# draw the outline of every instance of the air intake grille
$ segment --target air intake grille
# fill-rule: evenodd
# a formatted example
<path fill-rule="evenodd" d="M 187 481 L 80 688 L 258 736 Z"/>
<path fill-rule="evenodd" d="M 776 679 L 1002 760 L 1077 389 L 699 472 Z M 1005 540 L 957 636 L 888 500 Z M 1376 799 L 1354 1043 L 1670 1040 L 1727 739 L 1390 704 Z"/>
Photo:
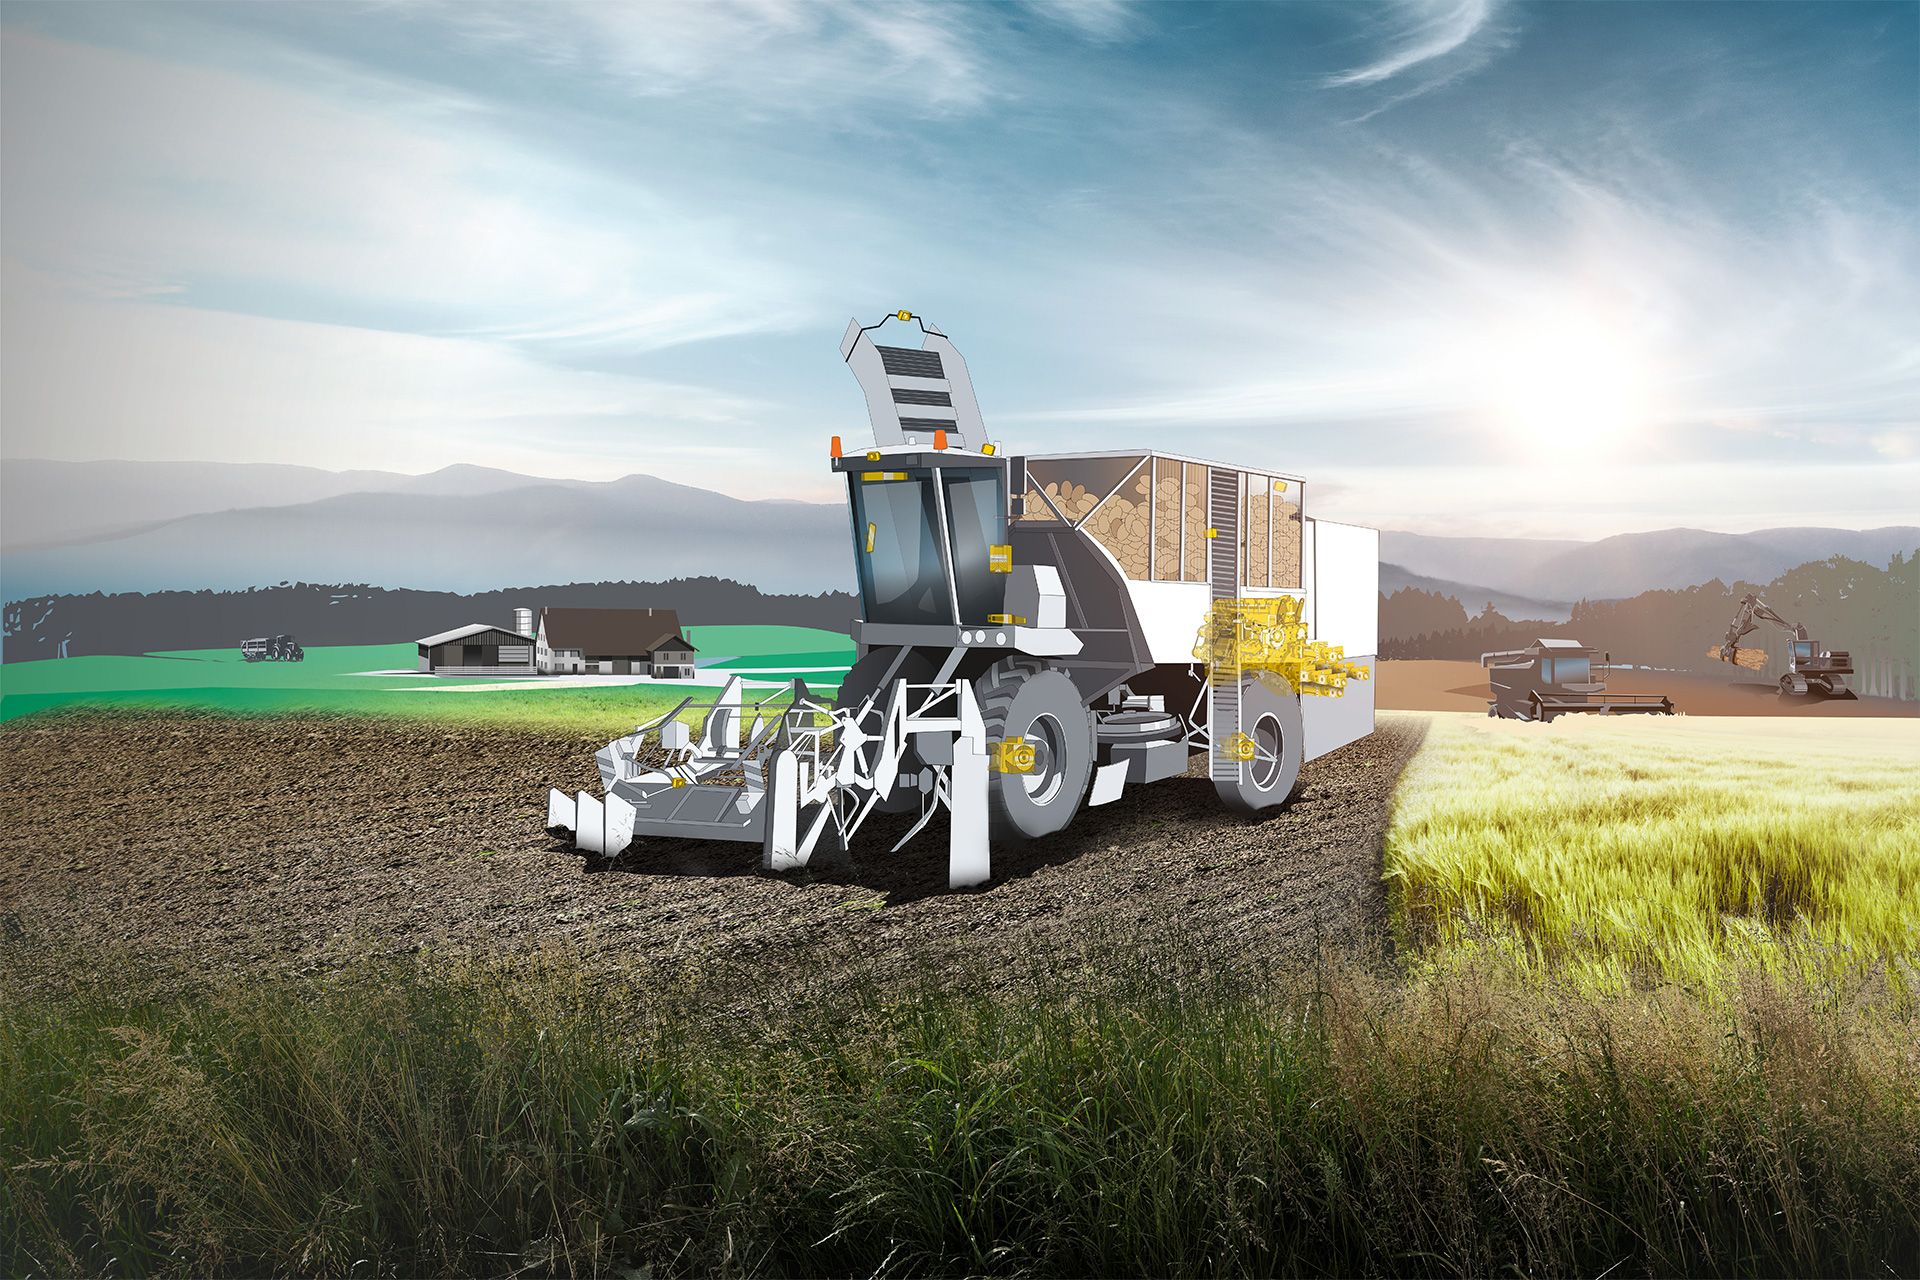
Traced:
<path fill-rule="evenodd" d="M 892 389 L 892 397 L 895 403 L 900 404 L 950 407 L 952 403 L 950 392 L 925 390 Z"/>
<path fill-rule="evenodd" d="M 883 361 L 885 372 L 891 376 L 919 377 L 940 379 L 945 377 L 939 352 L 876 345 Z"/>

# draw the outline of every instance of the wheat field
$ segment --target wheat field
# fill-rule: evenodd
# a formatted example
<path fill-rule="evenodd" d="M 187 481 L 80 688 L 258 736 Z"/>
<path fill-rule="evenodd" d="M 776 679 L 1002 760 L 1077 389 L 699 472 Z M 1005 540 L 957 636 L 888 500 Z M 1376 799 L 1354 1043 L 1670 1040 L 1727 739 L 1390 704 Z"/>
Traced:
<path fill-rule="evenodd" d="M 1502 954 L 1528 968 L 1610 987 L 1713 980 L 1731 963 L 1800 967 L 1808 976 L 1878 965 L 1901 983 L 1913 979 L 1920 940 L 1920 721 L 1567 716 L 1549 725 L 1442 712 L 1400 786 L 1385 858 L 1401 945 L 1433 962 L 1449 956 Z"/>

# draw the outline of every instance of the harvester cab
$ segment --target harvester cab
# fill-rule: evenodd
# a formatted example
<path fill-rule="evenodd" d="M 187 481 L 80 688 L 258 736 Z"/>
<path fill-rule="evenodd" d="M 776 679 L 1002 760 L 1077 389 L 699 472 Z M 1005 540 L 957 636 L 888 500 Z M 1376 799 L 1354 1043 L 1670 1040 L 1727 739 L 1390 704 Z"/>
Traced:
<path fill-rule="evenodd" d="M 799 683 L 754 704 L 735 678 L 710 703 L 690 700 L 598 753 L 606 798 L 549 793 L 549 829 L 572 831 L 578 847 L 611 856 L 638 836 L 686 836 L 760 842 L 765 869 L 805 866 L 819 847 L 847 842 L 874 810 L 918 814 L 896 850 L 946 811 L 951 886 L 987 880 L 991 850 L 1059 832 L 1086 806 L 1111 803 L 1128 787 L 1188 772 L 1192 756 L 1204 754 L 1212 784 L 1229 807 L 1250 815 L 1285 803 L 1302 763 L 1372 732 L 1371 661 L 1376 651 L 1378 532 L 1305 516 L 1301 477 L 1263 468 L 1233 468 L 1156 449 L 1012 457 L 987 436 L 965 362 L 939 328 L 903 310 L 872 326 L 850 321 L 839 349 L 864 394 L 874 434 L 870 448 L 831 443 L 831 467 L 846 478 L 850 537 L 861 613 L 848 627 L 859 657 L 830 702 Z"/>

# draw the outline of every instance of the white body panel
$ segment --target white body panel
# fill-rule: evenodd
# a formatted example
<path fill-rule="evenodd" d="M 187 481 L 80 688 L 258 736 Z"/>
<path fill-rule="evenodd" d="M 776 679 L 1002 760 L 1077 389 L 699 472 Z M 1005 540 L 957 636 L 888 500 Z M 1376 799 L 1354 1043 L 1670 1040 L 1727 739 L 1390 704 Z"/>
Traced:
<path fill-rule="evenodd" d="M 1348 657 L 1378 653 L 1379 532 L 1374 529 L 1308 518 L 1307 563 L 1312 566 L 1313 580 L 1311 595 L 1312 639 L 1344 646 Z"/>
<path fill-rule="evenodd" d="M 1375 529 L 1310 518 L 1303 520 L 1303 579 L 1309 586 L 1310 638 L 1342 646 L 1345 659 L 1377 669 L 1379 532 Z M 1303 759 L 1312 760 L 1374 731 L 1376 680 L 1349 681 L 1341 698 L 1309 697 L 1302 699 Z"/>
<path fill-rule="evenodd" d="M 1207 583 L 1128 581 L 1127 586 L 1151 655 L 1155 663 L 1172 664 L 1191 662 L 1198 631 L 1210 609 L 1210 592 Z"/>
<path fill-rule="evenodd" d="M 1349 680 L 1341 697 L 1301 697 L 1303 762 L 1312 760 L 1374 732 L 1376 681 L 1370 678 L 1364 681 Z M 1377 670 L 1374 655 L 1355 655 L 1349 652 L 1347 658 Z"/>

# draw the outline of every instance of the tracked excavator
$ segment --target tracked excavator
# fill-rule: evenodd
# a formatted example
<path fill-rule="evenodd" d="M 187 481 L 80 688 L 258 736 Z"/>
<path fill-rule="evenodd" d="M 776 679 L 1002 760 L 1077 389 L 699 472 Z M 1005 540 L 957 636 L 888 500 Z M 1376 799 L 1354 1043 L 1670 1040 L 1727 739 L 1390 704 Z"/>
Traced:
<path fill-rule="evenodd" d="M 1375 718 L 1369 667 L 1377 650 L 1378 531 L 1306 516 L 1301 476 L 1145 448 L 1040 456 L 1010 455 L 987 435 L 965 363 L 947 336 L 924 318 L 902 310 L 871 326 L 850 321 L 839 351 L 863 391 L 875 437 L 872 448 L 830 447 L 830 468 L 843 476 L 861 615 L 849 624 L 859 657 L 832 699 L 798 681 L 756 702 L 736 676 L 710 701 L 689 700 L 597 753 L 603 794 L 549 792 L 548 829 L 587 852 L 612 857 L 638 838 L 724 839 L 758 846 L 764 870 L 804 867 L 822 849 L 842 848 L 874 811 L 917 815 L 895 850 L 946 812 L 950 886 L 976 885 L 990 878 L 991 852 L 1062 831 L 1083 808 L 1116 801 L 1125 789 L 1188 773 L 1196 756 L 1226 806 L 1251 815 L 1285 803 L 1303 763 L 1371 733 Z M 886 325 L 914 345 L 876 343 Z"/>
<path fill-rule="evenodd" d="M 1804 626 L 1787 622 L 1755 593 L 1745 595 L 1720 647 L 1708 649 L 1708 656 L 1757 671 L 1765 669 L 1765 650 L 1755 648 L 1740 649 L 1738 640 L 1757 629 L 1759 622 L 1769 622 L 1790 635 L 1789 670 L 1779 678 L 1780 692 L 1801 697 L 1810 693 L 1849 698 L 1856 696 L 1848 688 L 1845 677 L 1853 674 L 1849 651 L 1824 651 L 1817 640 L 1810 638 Z"/>

